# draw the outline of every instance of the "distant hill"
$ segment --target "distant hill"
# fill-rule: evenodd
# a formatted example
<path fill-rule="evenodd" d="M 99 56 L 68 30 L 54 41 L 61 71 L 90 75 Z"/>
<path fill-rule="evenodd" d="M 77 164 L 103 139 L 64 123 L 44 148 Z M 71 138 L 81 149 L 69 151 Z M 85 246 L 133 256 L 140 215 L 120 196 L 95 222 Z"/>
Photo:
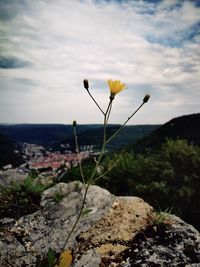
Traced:
<path fill-rule="evenodd" d="M 48 124 L 16 124 L 14 125 L 0 125 L 0 132 L 4 134 L 8 137 L 15 142 L 22 142 L 33 143 L 45 146 L 48 146 L 56 148 L 60 147 L 60 144 L 70 144 L 73 148 L 74 144 L 73 128 L 72 125 Z M 121 147 L 130 143 L 134 143 L 145 136 L 149 134 L 153 131 L 158 128 L 159 125 L 138 125 L 134 126 L 125 126 L 118 136 L 110 143 L 109 148 L 115 149 Z M 79 145 L 95 145 L 99 146 L 102 142 L 103 126 L 101 125 L 91 124 L 89 125 L 77 125 L 77 132 Z M 108 125 L 108 136 L 115 132 L 121 125 Z"/>
<path fill-rule="evenodd" d="M 159 148 L 161 145 L 166 139 L 166 138 L 170 138 L 174 140 L 181 139 L 185 139 L 190 143 L 195 145 L 200 146 L 200 113 L 196 113 L 198 114 L 185 115 L 180 117 L 175 118 L 164 124 L 151 133 L 150 135 L 140 140 L 134 145 L 134 149 L 141 152 L 145 149 L 152 149 Z"/>
<path fill-rule="evenodd" d="M 69 137 L 73 135 L 73 129 L 72 125 L 52 124 L 17 124 L 9 125 L 4 124 L 0 125 L 0 132 L 4 134 L 9 137 L 9 138 L 15 142 L 21 142 L 34 143 L 40 145 L 48 146 L 58 141 L 64 140 L 67 137 Z M 80 125 L 80 127 L 78 127 L 78 133 L 82 131 L 84 131 L 92 127 L 88 125 Z M 94 125 L 93 125 L 93 127 L 99 127 Z"/>
<path fill-rule="evenodd" d="M 4 134 L 0 133 L 0 168 L 8 164 L 12 164 L 12 166 L 17 166 L 22 163 L 22 159 L 20 155 L 16 153 L 16 147 L 15 143 L 10 140 Z"/>
<path fill-rule="evenodd" d="M 159 125 L 136 125 L 134 126 L 125 126 L 119 133 L 106 147 L 110 150 L 114 150 L 119 149 L 129 144 L 135 143 L 136 142 L 145 136 L 149 135 L 150 133 L 159 127 Z M 102 145 L 103 131 L 103 126 L 101 126 L 101 127 L 88 129 L 78 134 L 78 138 L 79 146 L 90 145 L 96 145 L 96 147 L 100 147 Z M 107 129 L 107 138 L 108 138 L 121 126 L 119 125 L 109 125 Z M 73 136 L 65 139 L 65 143 L 66 143 L 70 144 L 73 148 L 74 144 L 74 138 Z"/>

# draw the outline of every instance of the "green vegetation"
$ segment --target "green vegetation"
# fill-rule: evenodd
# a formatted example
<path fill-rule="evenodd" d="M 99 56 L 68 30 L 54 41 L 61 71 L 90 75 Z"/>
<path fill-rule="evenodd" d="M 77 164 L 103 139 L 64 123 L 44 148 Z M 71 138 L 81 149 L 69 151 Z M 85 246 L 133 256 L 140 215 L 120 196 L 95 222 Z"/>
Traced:
<path fill-rule="evenodd" d="M 43 191 L 47 188 L 47 186 L 35 180 L 35 175 L 29 174 L 22 182 L 16 181 L 12 182 L 9 187 L 4 188 L 3 186 L 1 189 L 1 193 L 2 195 L 6 195 L 15 193 L 19 195 L 19 196 L 24 194 L 31 193 L 37 196 L 40 196 Z"/>
<path fill-rule="evenodd" d="M 42 261 L 37 265 L 35 266 L 42 267 L 53 267 L 56 260 L 56 254 L 50 247 L 48 251 L 48 252 L 46 256 L 46 258 L 45 256 L 43 260 L 42 258 Z"/>
<path fill-rule="evenodd" d="M 132 146 L 131 148 L 132 150 L 134 147 L 134 151 L 140 152 L 144 152 L 144 150 L 148 148 L 151 149 L 160 149 L 162 144 L 165 142 L 166 137 L 175 140 L 179 139 L 186 140 L 190 143 L 194 144 L 195 145 L 200 146 L 200 127 L 198 127 L 198 126 L 200 122 L 200 113 L 195 114 L 187 115 L 175 118 L 171 120 L 164 124 L 154 131 L 149 135 L 139 140 L 136 145 Z"/>
<path fill-rule="evenodd" d="M 109 169 L 116 161 L 116 166 L 102 178 L 98 180 L 97 184 L 107 189 L 112 193 L 116 195 L 132 195 L 141 197 L 146 201 L 150 203 L 154 208 L 164 210 L 171 208 L 175 214 L 200 229 L 199 221 L 200 215 L 200 147 L 189 144 L 186 140 L 176 140 L 166 139 L 166 140 L 159 150 L 148 151 L 142 154 L 136 154 L 125 150 L 118 153 L 112 153 L 107 156 L 101 166 L 105 170 Z M 68 171 L 66 181 L 81 180 L 81 177 L 78 166 Z M 83 172 L 86 174 L 85 177 L 89 177 L 95 164 L 94 161 L 91 159 L 83 163 Z"/>
<path fill-rule="evenodd" d="M 0 168 L 8 164 L 12 164 L 12 166 L 17 166 L 23 163 L 23 159 L 22 158 L 20 155 L 15 153 L 16 148 L 16 144 L 5 135 L 1 133 L 0 134 Z"/>
<path fill-rule="evenodd" d="M 131 143 L 132 144 L 136 142 L 149 134 L 153 131 L 158 128 L 158 125 L 136 125 L 134 126 L 125 126 L 123 130 L 108 144 L 107 145 L 107 149 L 110 150 L 114 151 Z M 95 126 L 91 125 L 91 128 L 86 129 L 85 131 L 79 132 L 79 146 L 90 145 L 94 145 L 95 143 L 95 149 L 100 149 L 102 145 L 102 138 L 104 129 L 103 126 L 99 125 L 98 127 L 93 127 Z M 107 128 L 107 138 L 111 137 L 116 130 L 119 129 L 120 125 L 108 125 Z M 72 148 L 75 148 L 74 139 L 73 135 L 71 136 L 65 140 L 65 143 L 69 143 Z"/>
<path fill-rule="evenodd" d="M 27 214 L 31 213 L 39 209 L 40 205 L 41 195 L 44 190 L 51 186 L 52 185 L 47 185 L 43 184 L 36 179 L 35 175 L 30 174 L 24 181 L 20 182 L 13 182 L 10 186 L 6 187 L 7 188 L 1 186 L 0 191 L 0 218 L 8 217 L 11 218 L 19 218 L 24 215 Z"/>
<path fill-rule="evenodd" d="M 7 137 L 15 142 L 23 142 L 39 144 L 44 146 L 50 147 L 54 150 L 61 150 L 60 143 L 66 144 L 70 144 L 71 148 L 75 148 L 74 142 L 73 129 L 72 125 L 52 124 L 27 124 L 5 125 L 0 125 L 0 152 L 1 150 L 1 138 L 3 146 L 5 138 L 1 137 L 1 132 L 3 137 Z M 158 128 L 158 125 L 137 125 L 133 126 L 125 126 L 123 131 L 119 134 L 115 140 L 113 140 L 109 146 L 109 148 L 115 149 L 127 144 L 136 142 L 140 139 L 149 134 L 153 131 Z M 88 125 L 79 125 L 77 132 L 79 136 L 80 145 L 94 145 L 101 146 L 102 142 L 103 124 L 90 124 Z M 112 134 L 120 125 L 108 125 L 108 136 L 111 136 Z M 3 158 L 2 156 L 2 161 L 5 160 L 5 154 Z M 4 151 L 8 151 L 8 145 Z M 6 161 L 3 165 L 10 163 Z M 10 153 L 8 158 L 10 160 Z"/>
<path fill-rule="evenodd" d="M 24 192 L 29 193 L 31 193 L 37 196 L 41 196 L 42 192 L 50 186 L 45 185 L 40 182 L 35 182 L 33 178 L 30 176 L 28 176 L 24 181 L 21 186 L 21 190 Z"/>
<path fill-rule="evenodd" d="M 200 208 L 200 147 L 189 145 L 186 140 L 178 140 L 174 141 L 169 139 L 162 145 L 161 149 L 153 152 L 148 152 L 145 154 L 136 154 L 124 151 L 107 158 L 104 162 L 104 168 L 107 169 L 117 160 L 117 164 L 107 175 L 106 180 L 104 180 L 104 186 L 113 193 L 117 195 L 135 195 L 143 198 L 157 209 L 161 208 L 163 211 L 169 207 L 173 207 L 173 212 L 185 220 L 193 224 L 199 228 Z"/>
<path fill-rule="evenodd" d="M 92 212 L 92 209 L 86 208 L 84 209 L 83 210 L 81 216 L 84 217 L 85 216 L 91 212 Z"/>
<path fill-rule="evenodd" d="M 55 192 L 53 196 L 53 201 L 56 203 L 60 203 L 64 197 L 65 197 L 69 194 L 64 194 L 61 192 Z"/>
<path fill-rule="evenodd" d="M 193 225 L 199 229 L 200 207 L 200 147 L 191 145 L 185 140 L 173 140 L 167 139 L 160 150 L 149 151 L 142 154 L 135 154 L 132 152 L 123 151 L 115 154 L 111 154 L 105 158 L 102 166 L 105 171 L 116 162 L 116 166 L 109 172 L 108 172 L 104 178 L 99 180 L 97 184 L 107 189 L 112 193 L 116 195 L 133 195 L 141 197 L 146 201 L 153 205 L 158 210 L 165 210 L 169 207 L 171 207 L 174 213 Z M 66 181 L 71 181 L 81 179 L 80 173 L 78 167 L 74 167 L 68 172 Z M 83 163 L 83 169 L 86 178 L 91 174 L 94 164 L 94 163 L 91 159 Z"/>
<path fill-rule="evenodd" d="M 82 181 L 82 179 L 79 167 L 80 166 L 76 166 L 68 170 L 68 171 L 64 179 L 61 180 L 64 182 L 69 182 L 77 180 Z M 85 175 L 86 181 L 87 183 L 88 178 L 91 176 L 93 169 L 95 165 L 95 161 L 91 158 L 87 159 L 83 162 L 82 167 L 83 171 Z M 78 191 L 78 187 L 79 185 L 77 181 L 77 190 L 75 191 Z"/>
<path fill-rule="evenodd" d="M 64 196 L 60 193 L 59 192 L 55 192 L 55 194 L 53 196 L 53 201 L 57 203 L 60 203 L 62 200 Z"/>
<path fill-rule="evenodd" d="M 154 212 L 153 217 L 153 226 L 157 228 L 158 228 L 163 225 L 168 224 L 169 224 L 170 217 L 169 214 L 171 213 L 171 209 L 166 209 L 163 213 L 161 210 Z"/>

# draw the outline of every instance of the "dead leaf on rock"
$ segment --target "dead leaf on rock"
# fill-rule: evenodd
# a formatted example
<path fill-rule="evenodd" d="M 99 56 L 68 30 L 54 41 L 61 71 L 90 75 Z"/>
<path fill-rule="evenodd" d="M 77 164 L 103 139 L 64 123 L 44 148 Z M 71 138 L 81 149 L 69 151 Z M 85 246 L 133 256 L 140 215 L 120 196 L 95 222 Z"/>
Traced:
<path fill-rule="evenodd" d="M 61 254 L 58 262 L 54 267 L 70 267 L 73 259 L 72 255 L 72 251 L 71 250 L 67 250 L 65 251 Z"/>

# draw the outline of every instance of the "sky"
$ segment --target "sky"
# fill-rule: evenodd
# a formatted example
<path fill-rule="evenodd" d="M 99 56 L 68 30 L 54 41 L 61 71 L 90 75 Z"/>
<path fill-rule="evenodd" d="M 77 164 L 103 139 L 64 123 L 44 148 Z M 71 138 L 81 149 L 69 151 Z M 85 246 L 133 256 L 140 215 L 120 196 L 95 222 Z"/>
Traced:
<path fill-rule="evenodd" d="M 89 79 L 90 91 L 103 110 L 107 108 L 110 94 L 107 82 L 108 79 L 119 80 L 127 85 L 127 89 L 117 94 L 114 100 L 110 118 L 110 123 L 122 124 L 142 102 L 146 93 L 150 94 L 150 99 L 128 124 L 162 124 L 173 118 L 188 114 L 199 113 L 200 87 L 200 0 L 188 0 L 126 0 L 102 0 L 0 0 L 0 123 L 58 123 L 69 124 L 76 120 L 78 124 L 103 123 L 103 116 L 89 96 L 83 86 L 83 79 Z"/>

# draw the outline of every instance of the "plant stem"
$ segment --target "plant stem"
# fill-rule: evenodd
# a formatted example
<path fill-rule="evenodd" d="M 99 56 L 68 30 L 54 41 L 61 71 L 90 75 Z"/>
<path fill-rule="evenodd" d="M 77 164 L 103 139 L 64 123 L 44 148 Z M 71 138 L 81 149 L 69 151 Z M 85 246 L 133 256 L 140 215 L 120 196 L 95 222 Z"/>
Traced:
<path fill-rule="evenodd" d="M 105 114 L 105 113 L 101 108 L 92 95 L 89 90 L 88 88 L 87 91 L 90 96 L 99 109 L 104 116 Z"/>
<path fill-rule="evenodd" d="M 84 194 L 82 203 L 80 211 L 76 220 L 71 230 L 68 235 L 66 240 L 62 249 L 63 252 L 65 248 L 65 247 L 69 240 L 74 230 L 80 219 L 82 212 L 84 208 L 86 198 L 89 187 L 96 173 L 97 169 L 105 151 L 106 141 L 106 133 L 107 119 L 107 115 L 110 109 L 111 109 L 110 105 L 111 106 L 112 101 L 110 101 L 106 112 L 104 115 L 104 130 L 103 143 L 101 152 L 98 158 L 98 160 L 94 169 L 88 182 L 88 183 L 85 188 L 85 192 Z M 76 130 L 74 131 L 75 137 L 76 146 L 78 147 L 77 137 L 76 132 Z M 57 263 L 59 259 L 59 257 L 56 262 Z M 84 180 L 85 182 L 85 179 Z"/>
<path fill-rule="evenodd" d="M 89 185 L 88 183 L 85 189 L 85 193 L 84 194 L 82 203 L 80 211 L 76 220 L 71 230 L 68 235 L 66 240 L 63 246 L 62 250 L 63 252 L 67 243 L 68 243 L 69 239 L 71 236 L 76 226 L 80 219 L 82 212 L 83 211 L 86 198 L 89 187 Z"/>
<path fill-rule="evenodd" d="M 132 114 L 129 118 L 128 116 L 128 119 L 124 122 L 125 123 L 121 125 L 119 129 L 115 131 L 113 135 L 106 141 L 106 144 L 108 144 L 121 130 L 133 116 L 138 112 L 145 103 L 143 102 Z"/>
<path fill-rule="evenodd" d="M 91 175 L 86 185 L 84 176 L 81 162 L 79 157 L 80 153 L 77 137 L 76 126 L 74 128 L 74 135 L 75 139 L 76 149 L 78 156 L 78 161 L 80 169 L 80 171 L 85 190 L 80 210 L 78 214 L 78 216 L 69 233 L 61 251 L 61 253 L 65 250 L 65 246 L 66 246 L 80 219 L 83 211 L 89 187 L 92 183 L 94 183 L 101 178 L 107 174 L 117 163 L 116 161 L 109 169 L 99 176 L 95 178 L 97 171 L 103 156 L 105 152 L 106 145 L 116 136 L 127 123 L 139 110 L 143 105 L 145 103 L 146 103 L 143 99 L 143 102 L 132 114 L 124 123 L 119 129 L 115 131 L 113 135 L 107 140 L 107 127 L 112 107 L 112 103 L 113 99 L 110 98 L 110 99 L 106 112 L 104 112 L 91 94 L 87 87 L 86 89 L 89 95 L 97 106 L 101 112 L 104 116 L 104 123 L 103 138 L 103 142 L 100 154 L 99 153 L 98 159 Z M 56 260 L 54 266 L 59 262 L 60 258 L 60 255 Z"/>
<path fill-rule="evenodd" d="M 117 161 L 113 164 L 111 164 L 113 165 L 106 170 L 108 171 L 106 171 L 102 174 L 94 179 L 92 182 L 94 183 L 99 180 L 99 179 L 103 177 L 115 167 L 118 161 Z"/>
<path fill-rule="evenodd" d="M 72 127 L 74 128 L 74 134 L 76 149 L 78 158 L 78 162 L 79 166 L 82 179 L 84 186 L 85 187 L 86 185 L 84 176 L 82 166 L 82 165 L 79 155 L 80 157 L 80 152 L 78 142 L 77 138 L 78 140 L 76 129 L 76 127 Z"/>
<path fill-rule="evenodd" d="M 96 163 L 96 165 L 91 176 L 89 180 L 89 184 L 92 183 L 97 170 L 100 163 L 102 159 L 103 155 L 105 151 L 106 145 L 106 132 L 108 120 L 107 116 L 110 112 L 112 105 L 112 100 L 110 100 L 110 101 L 107 108 L 106 113 L 104 115 L 104 126 L 103 141 L 102 148 L 100 154 Z"/>
<path fill-rule="evenodd" d="M 107 126 L 108 122 L 110 115 L 112 107 L 112 100 L 110 100 L 110 102 L 106 113 L 107 113 L 106 124 Z"/>

